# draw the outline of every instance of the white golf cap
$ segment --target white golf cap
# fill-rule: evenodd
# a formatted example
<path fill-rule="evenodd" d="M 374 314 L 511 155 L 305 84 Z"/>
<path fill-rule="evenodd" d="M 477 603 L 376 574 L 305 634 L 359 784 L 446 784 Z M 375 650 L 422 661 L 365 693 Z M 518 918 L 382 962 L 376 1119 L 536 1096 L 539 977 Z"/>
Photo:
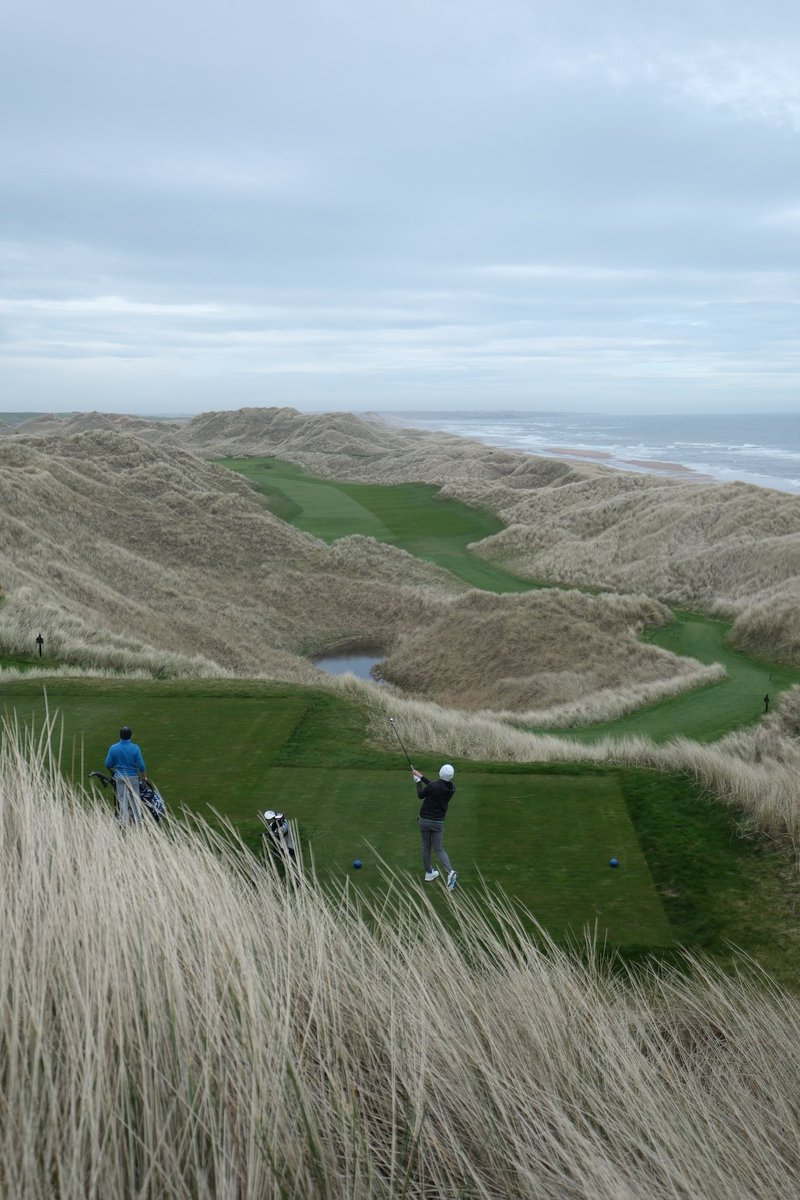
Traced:
<path fill-rule="evenodd" d="M 449 764 L 443 764 L 439 771 L 439 778 L 448 781 L 452 780 L 455 772 L 453 766 Z"/>
<path fill-rule="evenodd" d="M 276 813 L 271 810 L 267 810 L 264 814 L 264 819 L 268 821 L 273 819 L 276 817 Z"/>

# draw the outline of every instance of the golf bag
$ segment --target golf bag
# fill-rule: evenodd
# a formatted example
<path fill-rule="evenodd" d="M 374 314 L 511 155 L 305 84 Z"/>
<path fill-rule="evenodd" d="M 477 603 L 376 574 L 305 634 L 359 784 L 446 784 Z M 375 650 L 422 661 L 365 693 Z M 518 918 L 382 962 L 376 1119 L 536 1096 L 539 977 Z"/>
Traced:
<path fill-rule="evenodd" d="M 139 779 L 139 796 L 143 806 L 157 823 L 161 821 L 166 815 L 165 807 L 163 799 L 160 793 L 150 781 Z"/>
<path fill-rule="evenodd" d="M 165 804 L 159 791 L 151 782 L 138 779 L 138 794 L 143 810 L 147 812 L 157 824 L 166 816 Z M 116 798 L 115 775 L 113 769 L 108 776 L 96 771 L 90 772 L 90 778 L 97 778 L 103 787 L 111 786 Z M 132 780 L 131 787 L 135 786 Z"/>

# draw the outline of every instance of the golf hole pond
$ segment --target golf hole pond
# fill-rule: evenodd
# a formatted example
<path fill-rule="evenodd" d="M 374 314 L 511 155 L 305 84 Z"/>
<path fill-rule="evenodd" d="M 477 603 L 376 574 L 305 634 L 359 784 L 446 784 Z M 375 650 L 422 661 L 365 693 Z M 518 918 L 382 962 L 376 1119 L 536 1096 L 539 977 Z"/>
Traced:
<path fill-rule="evenodd" d="M 362 679 L 377 683 L 383 682 L 376 680 L 372 673 L 373 668 L 382 660 L 382 655 L 366 654 L 348 654 L 332 655 L 312 660 L 315 667 L 327 673 L 340 675 L 342 674 L 351 673 Z"/>

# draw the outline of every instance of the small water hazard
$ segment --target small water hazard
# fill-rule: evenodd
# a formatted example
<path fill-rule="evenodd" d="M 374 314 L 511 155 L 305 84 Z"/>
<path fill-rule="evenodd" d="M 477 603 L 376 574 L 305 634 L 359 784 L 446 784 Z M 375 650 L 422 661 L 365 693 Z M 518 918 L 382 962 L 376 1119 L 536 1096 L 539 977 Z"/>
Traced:
<path fill-rule="evenodd" d="M 326 673 L 338 675 L 352 673 L 359 678 L 379 683 L 372 673 L 373 669 L 381 660 L 382 656 L 371 654 L 337 654 L 313 660 L 315 666 Z"/>

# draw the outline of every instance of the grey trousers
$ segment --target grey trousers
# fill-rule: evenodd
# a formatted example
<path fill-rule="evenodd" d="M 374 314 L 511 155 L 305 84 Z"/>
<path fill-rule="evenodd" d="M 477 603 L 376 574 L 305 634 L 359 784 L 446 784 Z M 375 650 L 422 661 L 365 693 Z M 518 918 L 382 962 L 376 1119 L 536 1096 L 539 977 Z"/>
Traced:
<path fill-rule="evenodd" d="M 117 818 L 121 826 L 125 827 L 131 823 L 138 825 L 142 823 L 142 813 L 139 795 L 139 781 L 138 776 L 123 776 L 117 773 L 114 779 L 117 805 Z"/>
<path fill-rule="evenodd" d="M 452 869 L 452 865 L 443 845 L 443 835 L 444 821 L 436 821 L 419 817 L 418 821 L 421 837 L 422 858 L 426 873 L 431 870 L 431 855 L 434 850 L 445 871 L 449 873 Z"/>

